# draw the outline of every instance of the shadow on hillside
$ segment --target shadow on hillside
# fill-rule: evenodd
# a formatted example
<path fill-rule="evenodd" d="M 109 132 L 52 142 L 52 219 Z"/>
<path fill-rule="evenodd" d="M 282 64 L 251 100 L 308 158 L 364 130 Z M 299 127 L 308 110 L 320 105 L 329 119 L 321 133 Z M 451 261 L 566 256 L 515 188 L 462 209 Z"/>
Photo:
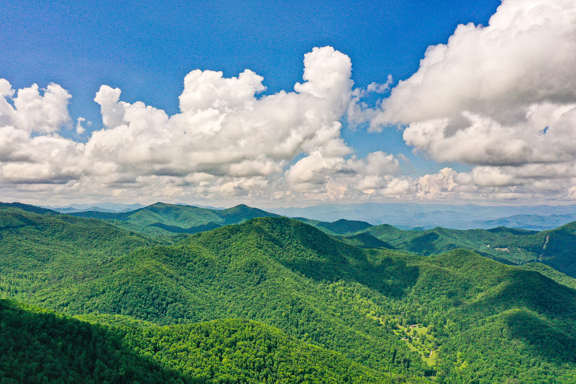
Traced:
<path fill-rule="evenodd" d="M 535 312 L 549 315 L 555 318 L 561 318 L 572 322 L 576 315 L 576 291 L 570 288 L 560 284 L 534 271 L 514 270 L 509 273 L 506 281 L 496 295 L 488 297 L 473 305 L 469 309 L 477 313 L 483 312 L 489 315 L 515 308 L 527 308 Z"/>
<path fill-rule="evenodd" d="M 192 234 L 209 231 L 220 227 L 220 225 L 216 223 L 212 222 L 202 225 L 186 228 L 175 226 L 168 225 L 157 222 L 150 225 L 151 226 L 157 227 L 173 233 Z"/>
<path fill-rule="evenodd" d="M 424 255 L 430 255 L 438 250 L 433 242 L 439 239 L 439 234 L 432 232 L 426 234 L 413 239 L 407 244 L 407 250 L 416 253 Z"/>
<path fill-rule="evenodd" d="M 410 288 L 415 285 L 418 280 L 420 273 L 419 268 L 415 266 L 407 266 L 405 261 L 392 258 L 385 258 L 381 263 L 376 265 L 371 263 L 364 257 L 364 261 L 357 260 L 353 263 L 341 256 L 334 260 L 323 261 L 315 260 L 304 260 L 292 262 L 283 262 L 282 264 L 288 268 L 298 272 L 308 278 L 318 281 L 336 281 L 341 280 L 359 283 L 377 292 L 390 297 L 399 298 L 406 296 Z"/>
<path fill-rule="evenodd" d="M 164 368 L 143 356 L 137 354 L 123 344 L 122 336 L 104 327 L 50 313 L 40 313 L 36 309 L 29 310 L 21 308 L 18 304 L 5 300 L 0 300 L 0 348 L 4 351 L 0 364 L 0 375 L 7 380 L 12 379 L 18 382 L 100 382 L 129 383 L 138 382 L 143 383 L 172 382 L 176 383 L 203 382 L 185 379 L 178 373 Z M 18 366 L 17 370 L 12 368 Z"/>
<path fill-rule="evenodd" d="M 565 363 L 570 362 L 576 362 L 576 355 L 573 354 L 576 349 L 576 339 L 554 328 L 536 316 L 524 311 L 519 311 L 512 314 L 507 317 L 507 325 L 509 329 L 511 337 L 524 341 L 534 355 L 538 355 L 548 360 Z"/>

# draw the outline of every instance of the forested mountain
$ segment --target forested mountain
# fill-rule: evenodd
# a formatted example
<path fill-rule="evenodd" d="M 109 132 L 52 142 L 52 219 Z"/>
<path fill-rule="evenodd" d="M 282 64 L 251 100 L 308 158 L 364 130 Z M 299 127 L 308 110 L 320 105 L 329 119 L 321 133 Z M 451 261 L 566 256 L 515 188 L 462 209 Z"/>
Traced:
<path fill-rule="evenodd" d="M 5 383 L 126 383 L 138 382 L 150 384 L 159 383 L 184 383 L 177 373 L 168 371 L 145 356 L 139 355 L 125 346 L 119 333 L 113 332 L 104 327 L 90 324 L 59 315 L 40 309 L 5 300 L 0 300 L 0 347 L 2 351 L 0 358 L 0 382 Z"/>
<path fill-rule="evenodd" d="M 472 250 L 482 255 L 502 262 L 520 265 L 534 261 L 541 262 L 571 276 L 576 278 L 576 259 L 573 261 L 572 251 L 576 245 L 576 224 L 571 223 L 555 229 L 540 232 L 502 227 L 491 229 L 456 230 L 438 227 L 430 230 L 402 230 L 386 224 L 373 226 L 366 222 L 341 219 L 333 222 L 326 222 L 304 218 L 295 219 L 311 225 L 351 245 L 363 248 L 398 249 L 425 255 L 437 254 L 460 248 Z M 74 216 L 103 219 L 118 227 L 151 236 L 199 233 L 231 224 L 237 224 L 253 218 L 262 217 L 278 217 L 271 213 L 243 205 L 224 210 L 200 208 L 191 206 L 158 203 L 132 212 L 112 213 L 92 211 L 73 213 Z"/>
<path fill-rule="evenodd" d="M 373 226 L 367 222 L 361 221 L 357 221 L 341 219 L 333 222 L 326 222 L 315 220 L 300 217 L 293 218 L 315 227 L 331 235 L 351 236 L 363 231 Z"/>
<path fill-rule="evenodd" d="M 76 278 L 63 281 L 59 287 L 38 288 L 29 301 L 72 314 L 95 312 L 126 315 L 163 324 L 186 323 L 224 318 L 244 318 L 261 321 L 279 328 L 306 341 L 338 351 L 361 363 L 399 373 L 423 370 L 422 362 L 406 345 L 358 308 L 361 303 L 348 301 L 348 296 L 359 290 L 372 298 L 372 288 L 400 296 L 409 281 L 406 275 L 389 276 L 386 283 L 379 281 L 388 268 L 403 268 L 404 260 L 390 261 L 390 265 L 375 267 L 364 251 L 348 246 L 305 224 L 285 218 L 253 219 L 239 226 L 230 226 L 192 236 L 176 246 L 159 246 L 142 249 L 95 268 Z M 326 283 L 330 281 L 340 282 L 341 289 Z"/>
<path fill-rule="evenodd" d="M 205 231 L 232 224 L 237 224 L 256 217 L 277 217 L 277 215 L 241 204 L 231 208 L 222 210 L 201 208 L 192 206 L 158 203 L 133 211 L 118 213 L 95 211 L 88 211 L 71 213 L 69 214 L 78 217 L 103 219 L 123 228 L 149 235 L 170 234 L 179 233 L 192 234 Z"/>
<path fill-rule="evenodd" d="M 382 241 L 396 248 L 424 255 L 430 255 L 437 254 L 460 248 L 472 250 L 480 254 L 493 259 L 514 264 L 523 264 L 531 262 L 541 262 L 571 276 L 576 278 L 576 259 L 574 251 L 576 247 L 576 221 L 555 229 L 539 232 L 501 227 L 487 230 L 455 230 L 443 228 L 437 228 L 425 231 L 411 231 L 401 230 L 388 225 L 380 225 L 369 228 L 367 232 Z"/>
<path fill-rule="evenodd" d="M 17 208 L 5 205 L 0 207 L 0 292 L 15 297 L 26 297 L 36 289 L 55 289 L 66 281 L 74 280 L 86 275 L 98 266 L 140 248 L 155 245 L 159 242 L 135 233 L 123 230 L 100 220 L 77 218 L 30 206 L 21 206 Z"/>
<path fill-rule="evenodd" d="M 570 225 L 543 234 L 502 228 L 480 232 L 410 231 L 411 241 L 401 240 L 404 231 L 381 226 L 368 228 L 356 235 L 336 238 L 302 222 L 286 218 L 264 217 L 184 237 L 152 239 L 98 220 L 6 207 L 1 208 L 0 249 L 2 256 L 0 295 L 74 316 L 93 324 L 81 331 L 104 344 L 91 344 L 94 351 L 102 348 L 110 334 L 115 341 L 105 348 L 110 354 L 122 347 L 141 376 L 165 375 L 158 382 L 201 380 L 208 382 L 393 382 L 428 380 L 444 383 L 502 383 L 513 380 L 535 383 L 573 383 L 576 377 L 576 287 L 575 280 L 543 265 L 509 266 L 462 249 L 426 256 L 389 248 L 441 246 L 454 243 L 461 232 L 460 244 L 480 244 L 488 238 L 492 249 L 505 239 L 522 244 L 527 251 L 540 240 L 555 251 L 572 232 Z M 37 341 L 77 354 L 66 340 L 52 342 L 42 334 L 56 323 L 39 320 L 44 326 L 26 331 L 32 346 Z M 27 312 L 30 308 L 8 303 L 1 320 Z M 41 373 L 45 364 L 30 357 L 32 366 Z M 372 241 L 379 249 L 366 249 L 347 244 L 356 241 L 367 248 Z M 34 356 L 33 348 L 25 347 L 18 356 Z M 113 377 L 118 369 L 101 359 Z M 61 357 L 73 366 L 79 364 L 75 358 Z M 13 373 L 15 362 L 0 369 Z M 51 314 L 65 323 L 77 320 Z M 88 354 L 82 364 L 94 364 Z M 426 243 L 421 236 L 438 237 Z M 6 332 L 17 335 L 14 326 Z M 386 232 L 389 238 L 375 239 Z"/>
<path fill-rule="evenodd" d="M 177 234 L 181 233 L 193 234 L 210 230 L 232 224 L 238 224 L 251 219 L 261 217 L 279 217 L 278 215 L 255 208 L 249 207 L 243 204 L 227 209 L 211 209 L 185 205 L 177 205 L 161 203 L 157 203 L 140 209 L 126 212 L 106 212 L 102 210 L 72 212 L 68 214 L 78 217 L 102 219 L 122 228 L 148 235 Z M 347 236 L 354 235 L 371 227 L 372 225 L 362 221 L 338 220 L 334 222 L 326 222 L 301 218 L 296 219 L 316 227 L 331 235 L 340 235 Z"/>
<path fill-rule="evenodd" d="M 543 275 L 561 284 L 573 289 L 576 289 L 576 279 L 573 278 L 551 267 L 539 262 L 534 262 L 526 264 L 520 266 L 522 269 L 534 271 L 538 272 Z"/>

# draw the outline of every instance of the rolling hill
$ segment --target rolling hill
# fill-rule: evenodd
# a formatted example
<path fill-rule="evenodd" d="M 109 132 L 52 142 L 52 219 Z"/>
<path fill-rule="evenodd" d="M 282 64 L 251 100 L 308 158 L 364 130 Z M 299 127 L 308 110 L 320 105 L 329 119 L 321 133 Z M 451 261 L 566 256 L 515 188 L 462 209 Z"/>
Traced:
<path fill-rule="evenodd" d="M 229 226 L 195 235 L 175 246 L 159 246 L 142 249 L 100 266 L 77 279 L 64 282 L 57 288 L 37 289 L 32 299 L 34 303 L 71 314 L 99 313 L 120 314 L 163 324 L 186 323 L 226 318 L 244 318 L 264 322 L 312 344 L 343 353 L 346 357 L 371 367 L 384 367 L 393 372 L 404 373 L 423 369 L 421 360 L 395 337 L 358 310 L 357 305 L 326 284 L 340 281 L 345 291 L 358 290 L 371 298 L 373 290 L 399 296 L 412 281 L 406 277 L 414 270 L 406 267 L 402 260 L 391 260 L 386 264 L 375 267 L 365 252 L 332 239 L 320 231 L 297 221 L 284 218 L 259 218 L 237 226 Z M 401 276 L 393 276 L 391 270 L 405 268 Z M 384 283 L 381 276 L 389 276 Z"/>
<path fill-rule="evenodd" d="M 238 348 L 254 343 L 260 350 L 271 339 L 279 340 L 275 348 L 284 352 L 287 376 L 310 373 L 310 382 L 353 380 L 355 374 L 375 382 L 427 380 L 427 376 L 444 383 L 486 383 L 511 381 L 572 383 L 576 372 L 576 297 L 575 280 L 539 263 L 519 267 L 496 262 L 473 252 L 459 249 L 441 253 L 439 249 L 450 244 L 480 244 L 489 238 L 491 247 L 501 246 L 505 240 L 530 252 L 543 240 L 553 253 L 569 240 L 573 230 L 570 225 L 544 233 L 499 228 L 489 231 L 410 231 L 408 240 L 402 237 L 405 232 L 391 227 L 371 227 L 359 235 L 336 238 L 302 222 L 286 218 L 262 217 L 177 239 L 177 243 L 151 239 L 98 220 L 29 212 L 12 207 L 2 208 L 1 250 L 4 256 L 0 289 L 2 296 L 72 315 L 118 333 L 123 347 L 136 352 L 134 365 L 141 355 L 151 359 L 152 371 L 166 375 L 194 371 L 194 377 L 223 383 L 245 373 L 245 381 L 259 381 L 261 369 L 249 364 L 257 360 L 247 349 L 245 361 L 226 343 L 239 332 Z M 385 243 L 400 249 L 362 249 L 348 243 L 354 239 L 366 245 L 384 233 L 388 236 Z M 280 381 L 275 358 L 262 358 L 274 382 L 294 382 L 291 378 Z M 202 376 L 206 365 L 238 358 L 225 372 L 209 368 L 211 376 Z M 427 257 L 402 250 L 410 246 L 421 251 L 433 250 Z M 329 373 L 318 368 L 326 363 L 322 355 L 335 364 Z M 298 371 L 301 359 L 313 362 L 313 368 Z M 190 344 L 171 334 L 193 334 Z M 183 361 L 179 351 L 196 357 L 189 362 Z M 207 363 L 198 363 L 199 356 L 206 356 Z M 343 365 L 353 375 L 345 376 Z"/>
<path fill-rule="evenodd" d="M 256 217 L 277 217 L 277 215 L 241 204 L 231 208 L 222 210 L 201 208 L 192 206 L 157 203 L 146 207 L 128 212 L 115 213 L 96 211 L 87 211 L 70 213 L 70 215 L 85 218 L 94 218 L 108 221 L 116 226 L 148 235 L 176 234 L 180 233 L 193 234 L 232 224 L 237 224 Z"/>
<path fill-rule="evenodd" d="M 213 209 L 184 205 L 157 203 L 152 205 L 131 211 L 119 213 L 101 210 L 73 212 L 67 214 L 77 217 L 102 219 L 123 229 L 132 230 L 147 235 L 193 234 L 207 231 L 227 225 L 238 224 L 254 218 L 263 217 L 279 217 L 278 215 L 242 204 L 228 209 Z M 334 222 L 326 222 L 299 217 L 295 219 L 313 226 L 331 235 L 349 236 L 357 234 L 371 227 L 371 224 L 361 221 L 354 221 L 341 219 Z"/>
<path fill-rule="evenodd" d="M 352 236 L 359 233 L 364 231 L 373 226 L 366 222 L 362 221 L 358 221 L 342 219 L 332 222 L 326 222 L 299 217 L 294 217 L 293 219 L 300 221 L 315 227 L 331 235 L 342 236 Z"/>
<path fill-rule="evenodd" d="M 555 229 L 539 232 L 501 227 L 487 230 L 455 230 L 440 228 L 424 231 L 411 231 L 401 230 L 388 225 L 382 225 L 369 228 L 367 232 L 371 235 L 395 248 L 425 255 L 433 255 L 456 249 L 465 249 L 472 250 L 482 255 L 502 262 L 521 265 L 532 262 L 541 262 L 572 277 L 576 277 L 576 221 Z"/>

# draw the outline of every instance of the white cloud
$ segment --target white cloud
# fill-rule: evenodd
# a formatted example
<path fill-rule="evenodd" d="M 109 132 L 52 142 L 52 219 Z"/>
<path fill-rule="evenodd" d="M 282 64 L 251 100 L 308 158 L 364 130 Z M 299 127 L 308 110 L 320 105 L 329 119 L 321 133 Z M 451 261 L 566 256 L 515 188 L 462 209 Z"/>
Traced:
<path fill-rule="evenodd" d="M 170 116 L 164 111 L 139 102 L 128 103 L 121 100 L 121 90 L 102 85 L 94 100 L 100 105 L 104 128 L 93 131 L 85 144 L 58 135 L 61 126 L 71 125 L 66 106 L 70 95 L 58 85 L 50 84 L 42 97 L 37 86 L 18 91 L 17 98 L 8 81 L 0 80 L 0 183 L 6 188 L 11 186 L 22 191 L 48 191 L 52 194 L 65 193 L 110 195 L 118 197 L 142 196 L 153 197 L 171 196 L 212 198 L 240 196 L 263 199 L 281 195 L 286 198 L 326 199 L 402 190 L 403 183 L 395 181 L 401 169 L 397 159 L 381 152 L 370 153 L 365 159 L 346 158 L 352 151 L 341 137 L 341 120 L 353 96 L 350 58 L 330 47 L 316 48 L 304 57 L 304 82 L 294 85 L 295 92 L 282 91 L 272 95 L 257 96 L 265 90 L 262 77 L 247 69 L 236 77 L 224 78 L 221 72 L 193 70 L 184 78 L 184 90 L 180 97 L 180 113 Z M 76 133 L 83 134 L 85 119 L 79 118 L 76 124 Z M 380 91 L 382 87 L 371 84 L 370 91 Z"/>
<path fill-rule="evenodd" d="M 437 199 L 450 194 L 458 185 L 457 180 L 458 175 L 452 168 L 444 168 L 439 173 L 435 174 L 426 175 L 420 178 L 417 183 L 418 185 L 418 195 L 422 198 Z"/>
<path fill-rule="evenodd" d="M 351 65 L 349 57 L 328 47 L 315 50 L 305 56 L 304 79 L 309 81 L 295 86 L 299 93 L 280 92 L 273 95 L 256 98 L 256 93 L 263 91 L 262 78 L 247 69 L 236 78 L 225 79 L 220 72 L 194 70 L 185 77 L 185 89 L 180 97 L 180 113 L 169 117 L 165 112 L 140 103 L 130 104 L 120 101 L 120 91 L 103 85 L 94 100 L 101 105 L 103 120 L 107 128 L 94 133 L 86 146 L 89 156 L 111 160 L 123 168 L 119 171 L 146 174 L 183 176 L 198 172 L 222 176 L 266 176 L 277 173 L 296 155 L 320 151 L 326 156 L 343 156 L 351 151 L 340 137 L 342 109 L 351 92 Z"/>
<path fill-rule="evenodd" d="M 406 143 L 435 160 L 443 162 L 458 162 L 476 166 L 468 176 L 468 188 L 475 184 L 478 195 L 487 188 L 497 188 L 489 193 L 507 190 L 510 196 L 533 192 L 565 188 L 562 197 L 570 186 L 572 175 L 565 171 L 576 166 L 576 41 L 576 2 L 572 0 L 504 0 L 486 27 L 469 24 L 458 27 L 447 43 L 429 47 L 417 72 L 405 81 L 400 81 L 378 108 L 360 111 L 370 118 L 371 130 L 380 130 L 387 125 L 405 125 L 403 137 Z M 444 191 L 453 191 L 459 183 L 452 186 L 449 175 L 443 171 L 436 175 L 420 179 L 421 192 L 431 196 Z"/>
<path fill-rule="evenodd" d="M 38 85 L 34 84 L 31 87 L 20 89 L 14 97 L 15 92 L 6 79 L 0 79 L 0 127 L 11 126 L 26 132 L 45 133 L 56 132 L 61 126 L 70 124 L 71 120 L 68 111 L 68 102 L 71 97 L 69 93 L 57 84 L 51 84 L 41 93 Z M 10 103 L 9 99 L 13 103 L 13 107 Z"/>
<path fill-rule="evenodd" d="M 429 154 L 435 159 L 441 161 L 456 161 L 469 164 L 490 165 L 520 165 L 530 163 L 544 163 L 568 161 L 573 159 L 576 152 L 576 136 L 574 132 L 576 125 L 576 105 L 554 105 L 546 103 L 527 106 L 524 116 L 525 120 L 512 125 L 505 125 L 488 116 L 463 111 L 458 119 L 442 118 L 416 122 L 409 125 L 404 132 L 404 139 L 406 143 Z M 457 124 L 461 125 L 457 128 L 453 128 Z"/>
<path fill-rule="evenodd" d="M 83 125 L 85 122 L 87 126 L 91 126 L 91 122 L 87 122 L 85 118 L 81 117 L 80 116 L 77 120 L 76 127 L 76 133 L 80 135 L 84 133 L 85 132 L 85 128 Z"/>
<path fill-rule="evenodd" d="M 267 89 L 261 84 L 264 78 L 247 69 L 239 75 L 238 78 L 223 78 L 223 73 L 221 72 L 194 70 L 187 75 L 184 80 L 185 91 L 180 97 L 180 109 L 183 111 L 195 112 L 210 109 L 215 109 L 224 112 L 248 105 L 256 100 L 255 95 Z"/>
<path fill-rule="evenodd" d="M 225 78 L 221 72 L 193 70 L 185 77 L 179 113 L 172 115 L 141 102 L 128 103 L 121 100 L 121 90 L 102 85 L 94 100 L 100 105 L 104 128 L 93 130 L 85 144 L 59 136 L 59 129 L 73 125 L 67 110 L 70 94 L 55 83 L 42 90 L 36 85 L 15 91 L 7 81 L 0 78 L 0 187 L 6 195 L 37 196 L 113 196 L 127 200 L 142 199 L 161 200 L 168 195 L 182 202 L 189 198 L 232 198 L 324 201 L 338 199 L 354 200 L 388 198 L 446 200 L 541 198 L 570 199 L 576 196 L 576 11 L 575 0 L 504 0 L 488 26 L 460 25 L 446 44 L 429 47 L 416 73 L 390 91 L 390 97 L 367 106 L 365 96 L 389 92 L 392 79 L 383 84 L 373 83 L 363 89 L 353 89 L 351 58 L 329 47 L 317 48 L 305 55 L 303 82 L 295 84 L 294 90 L 264 96 L 264 78 L 247 69 L 235 77 Z M 341 136 L 343 118 L 353 125 L 369 121 L 374 131 L 389 125 L 404 127 L 403 140 L 430 158 L 442 162 L 457 162 L 472 165 L 470 172 L 458 172 L 448 166 L 437 173 L 414 178 L 403 174 L 399 158 L 379 151 L 358 159 Z M 78 135 L 84 133 L 86 121 L 80 117 L 75 124 Z"/>
<path fill-rule="evenodd" d="M 366 195 L 399 195 L 412 192 L 414 188 L 412 180 L 401 176 L 401 167 L 399 161 L 394 156 L 380 152 L 369 153 L 365 159 L 350 158 L 346 160 L 341 157 L 325 157 L 319 152 L 315 152 L 294 164 L 286 173 L 286 179 L 295 191 L 310 191 L 333 192 L 338 191 L 339 196 L 356 197 Z"/>
<path fill-rule="evenodd" d="M 576 83 L 573 69 L 576 65 L 576 3 L 572 0 L 504 0 L 486 27 L 469 24 L 459 26 L 447 43 L 429 47 L 418 71 L 406 81 L 402 81 L 391 91 L 391 97 L 384 102 L 384 111 L 373 123 L 397 123 L 406 124 L 446 117 L 453 118 L 466 111 L 488 116 L 504 124 L 515 123 L 524 119 L 525 109 L 531 105 L 540 103 L 573 104 L 576 99 Z"/>
<path fill-rule="evenodd" d="M 82 173 L 82 153 L 83 145 L 63 138 L 55 134 L 62 126 L 71 126 L 71 121 L 68 111 L 68 101 L 72 96 L 59 85 L 51 84 L 43 91 L 35 84 L 28 88 L 19 89 L 17 93 L 6 80 L 0 78 L 0 179 L 3 183 L 14 184 L 33 184 L 37 183 L 52 184 L 66 183 L 71 180 L 78 179 Z"/>

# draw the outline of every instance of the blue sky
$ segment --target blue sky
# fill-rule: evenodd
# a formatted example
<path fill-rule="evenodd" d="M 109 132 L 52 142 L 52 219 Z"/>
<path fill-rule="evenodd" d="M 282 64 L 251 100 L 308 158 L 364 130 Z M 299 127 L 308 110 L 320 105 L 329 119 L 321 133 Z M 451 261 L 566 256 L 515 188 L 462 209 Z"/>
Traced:
<path fill-rule="evenodd" d="M 471 200 L 502 199 L 537 201 L 555 199 L 551 192 L 529 193 L 539 173 L 519 177 L 518 168 L 562 162 L 568 168 L 563 152 L 550 160 L 538 155 L 525 159 L 518 147 L 483 147 L 482 154 L 498 154 L 487 159 L 471 150 L 455 153 L 443 150 L 451 135 L 432 141 L 422 135 L 424 123 L 445 117 L 449 126 L 472 136 L 474 125 L 458 129 L 469 111 L 505 125 L 491 137 L 479 137 L 479 143 L 496 141 L 497 135 L 519 124 L 495 110 L 502 102 L 484 95 L 457 108 L 452 100 L 432 109 L 446 111 L 444 115 L 422 110 L 447 94 L 463 94 L 451 88 L 436 96 L 423 85 L 415 83 L 416 74 L 422 74 L 441 90 L 443 77 L 458 79 L 463 60 L 450 59 L 467 55 L 487 65 L 502 59 L 503 43 L 489 45 L 507 36 L 506 22 L 489 26 L 490 17 L 496 13 L 501 1 L 326 1 L 298 2 L 232 1 L 178 2 L 127 1 L 123 2 L 30 1 L 2 2 L 0 33 L 0 74 L 16 92 L 6 98 L 15 111 L 17 92 L 38 83 L 40 97 L 51 82 L 69 92 L 68 115 L 57 128 L 27 128 L 31 138 L 40 133 L 71 140 L 67 146 L 90 142 L 91 133 L 114 128 L 103 124 L 103 113 L 94 99 L 103 84 L 121 91 L 120 101 L 132 104 L 140 101 L 172 116 L 179 113 L 179 97 L 184 91 L 183 78 L 194 69 L 223 71 L 223 78 L 233 78 L 248 69 L 261 76 L 266 90 L 255 92 L 258 99 L 283 91 L 294 92 L 294 83 L 303 82 L 303 57 L 317 47 L 331 47 L 351 60 L 353 89 L 365 89 L 372 83 L 384 84 L 391 75 L 393 80 L 388 91 L 365 96 L 364 116 L 356 126 L 344 110 L 337 118 L 343 125 L 339 135 L 349 148 L 347 153 L 323 155 L 319 175 L 288 179 L 305 181 L 288 196 L 276 193 L 291 188 L 278 181 L 297 162 L 320 148 L 298 150 L 290 158 L 262 153 L 237 161 L 272 161 L 276 170 L 257 173 L 259 186 L 251 190 L 254 180 L 240 183 L 237 175 L 222 170 L 206 172 L 212 176 L 237 178 L 221 182 L 236 191 L 220 194 L 215 190 L 196 190 L 204 168 L 135 172 L 120 161 L 110 167 L 127 169 L 113 181 L 98 180 L 100 191 L 87 199 L 157 199 L 164 192 L 138 184 L 135 179 L 186 173 L 187 180 L 165 181 L 181 192 L 169 192 L 165 198 L 196 201 L 228 199 L 269 200 L 273 194 L 280 201 L 346 201 L 358 199 L 353 195 L 325 194 L 330 189 L 326 180 L 337 180 L 337 174 L 365 174 L 360 170 L 370 166 L 366 156 L 381 151 L 395 156 L 398 167 L 380 162 L 388 177 L 359 194 L 372 200 L 395 198 Z M 61 162 L 41 171 L 34 168 L 26 180 L 10 178 L 11 171 L 25 169 L 25 164 L 45 161 L 38 158 L 27 162 L 5 159 L 2 165 L 7 167 L 0 181 L 12 199 L 31 199 L 31 191 L 43 191 L 56 199 L 80 200 L 88 187 L 77 184 L 95 172 L 83 170 L 64 171 Z M 575 4 L 567 0 L 541 1 L 548 11 L 533 10 L 535 4 L 522 0 L 508 0 L 501 19 L 520 20 L 518 31 L 531 24 L 540 25 L 539 14 L 552 18 L 571 14 Z M 443 74 L 429 62 L 422 62 L 429 47 L 447 43 L 459 24 L 474 24 L 456 36 L 470 44 L 450 43 Z M 576 102 L 573 97 L 573 76 L 567 75 L 570 90 L 553 89 L 547 98 L 530 100 L 507 109 L 519 108 L 517 115 L 550 101 L 566 108 Z M 547 191 L 563 190 L 562 201 L 570 198 L 572 175 L 565 174 L 562 186 L 538 186 Z M 392 178 L 408 177 L 412 186 L 395 196 L 391 191 Z M 520 54 L 501 62 L 505 71 L 526 61 Z M 568 57 L 553 68 L 546 67 L 549 77 L 571 63 Z M 82 123 L 86 131 L 78 134 L 73 128 L 80 117 L 92 124 Z M 519 137 L 527 147 L 552 145 Z M 458 186 L 432 186 L 432 180 L 416 180 L 429 174 L 437 182 Z M 478 43 L 487 49 L 464 53 L 465 47 Z M 353 156 L 364 164 L 341 165 Z M 404 111 L 400 106 L 413 102 L 415 112 Z M 563 29 L 544 38 L 555 39 L 571 27 Z M 360 179 L 337 188 L 352 190 Z M 528 56 L 537 58 L 545 40 Z M 485 84 L 491 80 L 471 79 L 471 84 Z M 427 188 L 443 192 L 424 197 Z M 512 87 L 507 92 L 519 94 L 524 90 Z M 402 88 L 397 86 L 399 80 L 407 80 Z M 570 52 L 574 45 L 562 47 Z M 534 68 L 545 65 L 535 61 Z M 470 65 L 464 70 L 474 73 Z M 151 168 L 162 168 L 157 162 Z"/>
<path fill-rule="evenodd" d="M 85 116 L 101 125 L 99 106 L 92 101 L 101 84 L 122 88 L 124 101 L 142 101 L 173 114 L 178 111 L 177 98 L 182 91 L 183 77 L 192 69 L 207 69 L 224 72 L 226 77 L 235 76 L 247 67 L 262 76 L 268 93 L 292 89 L 294 84 L 302 79 L 302 57 L 314 47 L 331 46 L 349 56 L 353 64 L 353 80 L 357 86 L 366 86 L 372 82 L 385 83 L 388 75 L 398 80 L 407 78 L 418 69 L 418 64 L 428 46 L 445 42 L 459 23 L 485 24 L 501 2 L 491 1 L 313 1 L 308 2 L 230 1 L 183 2 L 177 1 L 99 1 L 91 2 L 69 1 L 19 1 L 3 2 L 0 49 L 4 57 L 0 74 L 18 88 L 29 86 L 34 83 L 44 86 L 51 82 L 59 84 L 71 93 L 70 111 L 73 117 Z"/>

